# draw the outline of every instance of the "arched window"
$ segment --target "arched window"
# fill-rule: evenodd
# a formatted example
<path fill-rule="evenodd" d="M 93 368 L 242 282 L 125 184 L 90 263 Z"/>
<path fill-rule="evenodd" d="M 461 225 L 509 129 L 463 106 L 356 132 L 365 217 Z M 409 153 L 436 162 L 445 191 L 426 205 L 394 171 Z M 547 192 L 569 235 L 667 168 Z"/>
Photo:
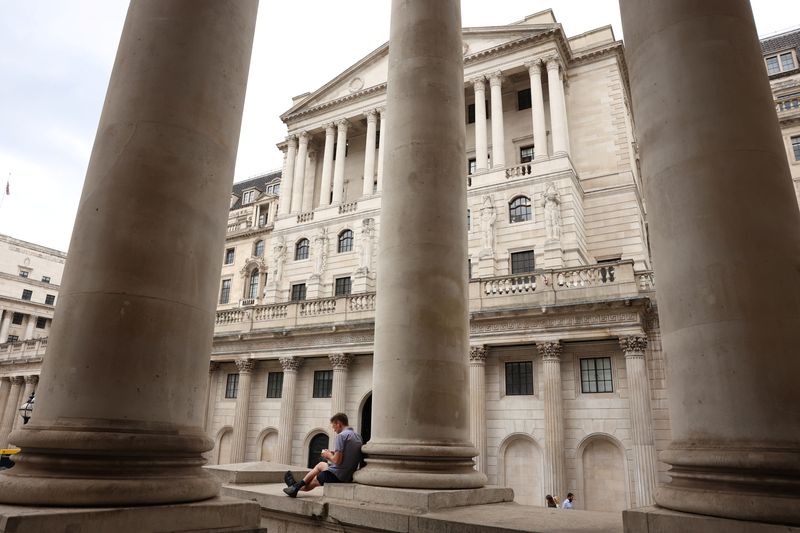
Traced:
<path fill-rule="evenodd" d="M 353 232 L 348 229 L 342 231 L 339 235 L 338 240 L 338 253 L 347 252 L 352 251 L 353 243 Z"/>
<path fill-rule="evenodd" d="M 295 250 L 295 260 L 299 260 L 308 259 L 309 255 L 309 239 L 303 238 L 297 242 Z"/>
<path fill-rule="evenodd" d="M 522 222 L 531 220 L 531 206 L 530 199 L 525 196 L 518 196 L 509 203 L 509 209 L 510 221 L 511 223 Z"/>
<path fill-rule="evenodd" d="M 248 295 L 248 299 L 254 299 L 258 297 L 259 281 L 259 273 L 258 269 L 254 269 L 249 278 Z"/>
<path fill-rule="evenodd" d="M 323 433 L 319 433 L 312 438 L 309 444 L 308 455 L 308 468 L 312 468 L 322 461 L 321 454 L 322 450 L 328 448 L 329 444 L 329 438 L 327 434 Z"/>
<path fill-rule="evenodd" d="M 257 257 L 259 257 L 263 256 L 264 252 L 264 242 L 263 240 L 259 240 L 254 244 L 254 248 L 253 255 Z"/>

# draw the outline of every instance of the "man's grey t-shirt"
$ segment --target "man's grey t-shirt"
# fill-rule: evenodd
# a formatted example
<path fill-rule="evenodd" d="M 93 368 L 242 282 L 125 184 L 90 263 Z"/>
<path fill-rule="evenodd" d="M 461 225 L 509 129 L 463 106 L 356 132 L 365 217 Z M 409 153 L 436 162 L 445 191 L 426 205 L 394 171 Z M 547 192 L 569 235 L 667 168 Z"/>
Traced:
<path fill-rule="evenodd" d="M 328 469 L 332 473 L 342 482 L 351 482 L 353 475 L 361 460 L 362 452 L 361 454 L 362 441 L 361 437 L 348 426 L 343 431 L 336 435 L 334 452 L 342 451 L 342 460 L 341 464 L 331 464 Z"/>

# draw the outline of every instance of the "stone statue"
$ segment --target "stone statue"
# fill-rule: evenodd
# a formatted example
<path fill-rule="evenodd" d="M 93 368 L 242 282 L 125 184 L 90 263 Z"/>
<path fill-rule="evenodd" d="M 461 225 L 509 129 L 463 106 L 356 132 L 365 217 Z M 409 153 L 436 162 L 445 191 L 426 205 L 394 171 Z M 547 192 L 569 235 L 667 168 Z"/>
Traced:
<path fill-rule="evenodd" d="M 556 240 L 560 239 L 561 222 L 560 207 L 560 195 L 553 183 L 549 183 L 546 188 L 543 194 L 542 205 L 544 209 L 544 215 L 547 240 Z"/>
<path fill-rule="evenodd" d="M 374 219 L 368 218 L 363 220 L 361 232 L 360 262 L 358 272 L 368 273 L 371 269 L 371 266 L 374 246 L 375 234 L 375 230 Z"/>
<path fill-rule="evenodd" d="M 314 238 L 314 266 L 313 275 L 319 277 L 323 275 L 326 265 L 328 252 L 327 249 L 328 239 L 327 232 L 327 228 L 323 228 Z"/>
<path fill-rule="evenodd" d="M 482 250 L 494 251 L 495 239 L 495 225 L 497 217 L 496 211 L 493 205 L 492 198 L 488 195 L 484 195 L 482 207 L 480 213 L 480 220 L 482 236 Z"/>
<path fill-rule="evenodd" d="M 278 237 L 275 242 L 272 255 L 273 263 L 271 280 L 269 280 L 271 284 L 276 284 L 280 283 L 283 273 L 283 269 L 286 253 L 286 245 L 283 237 Z"/>

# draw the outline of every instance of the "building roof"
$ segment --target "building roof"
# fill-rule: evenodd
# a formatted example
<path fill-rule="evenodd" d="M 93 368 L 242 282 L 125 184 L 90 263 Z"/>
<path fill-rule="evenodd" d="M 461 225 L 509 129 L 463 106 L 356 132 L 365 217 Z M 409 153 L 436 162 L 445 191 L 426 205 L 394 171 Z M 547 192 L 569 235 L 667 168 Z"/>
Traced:
<path fill-rule="evenodd" d="M 258 175 L 239 182 L 234 183 L 232 189 L 232 195 L 238 197 L 236 201 L 231 207 L 232 210 L 241 207 L 241 201 L 242 195 L 245 190 L 253 188 L 257 189 L 260 193 L 264 193 L 267 186 L 276 183 L 280 182 L 282 170 L 277 170 Z"/>
<path fill-rule="evenodd" d="M 760 40 L 762 51 L 764 55 L 789 49 L 796 49 L 800 54 L 800 27 L 798 27 L 793 29 L 763 38 Z"/>

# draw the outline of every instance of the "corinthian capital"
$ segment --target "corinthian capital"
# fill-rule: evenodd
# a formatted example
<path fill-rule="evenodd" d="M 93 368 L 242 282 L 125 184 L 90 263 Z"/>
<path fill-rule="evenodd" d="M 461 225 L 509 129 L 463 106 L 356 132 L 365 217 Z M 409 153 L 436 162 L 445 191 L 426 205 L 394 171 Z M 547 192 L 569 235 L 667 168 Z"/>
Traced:
<path fill-rule="evenodd" d="M 348 370 L 353 358 L 351 354 L 339 353 L 335 353 L 333 354 L 329 354 L 329 359 L 334 370 Z"/>
<path fill-rule="evenodd" d="M 485 77 L 483 76 L 479 76 L 477 77 L 472 79 L 471 82 L 472 81 L 475 92 L 485 92 Z"/>
<path fill-rule="evenodd" d="M 559 360 L 562 352 L 562 346 L 559 341 L 546 341 L 544 342 L 537 342 L 536 345 L 538 350 L 540 354 L 543 359 L 554 359 Z"/>
<path fill-rule="evenodd" d="M 647 336 L 643 334 L 641 335 L 636 335 L 620 337 L 619 339 L 621 348 L 626 357 L 633 356 L 644 356 L 644 353 L 647 347 Z"/>
<path fill-rule="evenodd" d="M 302 131 L 299 136 L 299 140 L 300 144 L 308 144 L 309 140 L 309 135 L 307 131 Z"/>
<path fill-rule="evenodd" d="M 25 376 L 25 382 L 28 384 L 36 385 L 39 381 L 39 376 L 37 375 L 29 375 Z"/>
<path fill-rule="evenodd" d="M 297 372 L 303 363 L 303 359 L 296 357 L 281 357 L 279 361 L 285 373 L 286 372 Z"/>
<path fill-rule="evenodd" d="M 289 147 L 297 147 L 297 136 L 293 134 L 291 134 L 287 136 L 286 140 Z"/>
<path fill-rule="evenodd" d="M 502 85 L 503 77 L 502 72 L 499 70 L 489 75 L 490 85 L 492 87 L 501 87 Z"/>
<path fill-rule="evenodd" d="M 376 123 L 377 121 L 378 112 L 376 109 L 372 109 L 365 112 L 365 115 L 368 123 Z"/>
<path fill-rule="evenodd" d="M 255 366 L 256 362 L 254 359 L 248 359 L 239 359 L 235 361 L 235 363 L 240 373 L 248 373 L 252 372 Z"/>
<path fill-rule="evenodd" d="M 469 359 L 471 363 L 478 364 L 485 363 L 487 353 L 487 349 L 485 345 L 481 345 L 477 346 L 471 346 L 470 349 Z"/>
<path fill-rule="evenodd" d="M 525 62 L 525 65 L 528 69 L 530 76 L 540 76 L 541 74 L 542 60 L 538 58 L 533 60 Z"/>
<path fill-rule="evenodd" d="M 344 130 L 346 131 L 350 124 L 348 120 L 346 119 L 341 119 L 337 121 L 337 126 L 338 126 L 340 130 Z"/>

